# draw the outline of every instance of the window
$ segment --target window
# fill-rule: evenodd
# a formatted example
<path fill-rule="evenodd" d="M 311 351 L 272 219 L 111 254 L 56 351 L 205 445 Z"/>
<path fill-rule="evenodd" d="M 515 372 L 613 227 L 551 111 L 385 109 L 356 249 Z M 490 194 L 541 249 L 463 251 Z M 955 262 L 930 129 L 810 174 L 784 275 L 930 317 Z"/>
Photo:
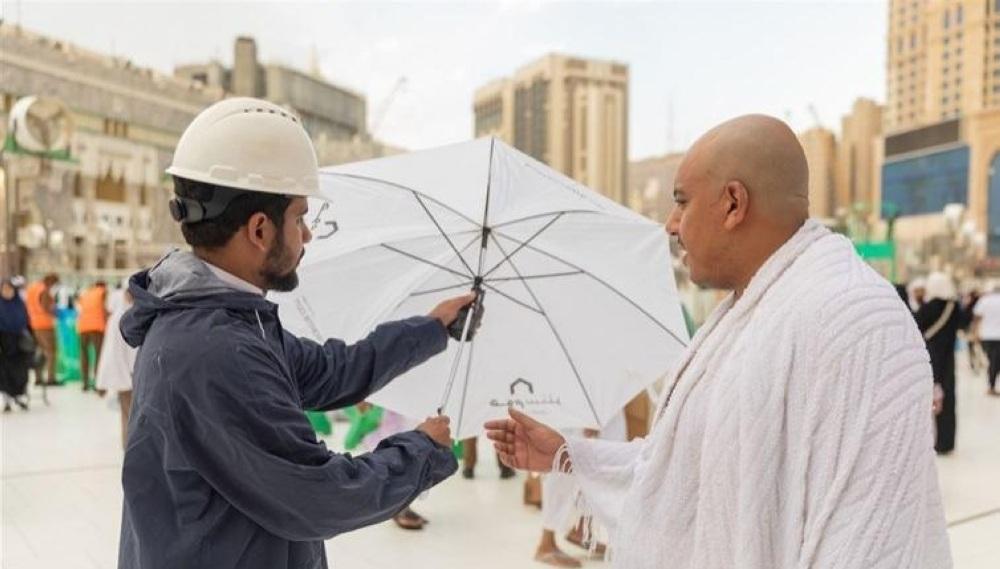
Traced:
<path fill-rule="evenodd" d="M 911 33 L 910 40 L 910 49 L 914 49 L 916 47 L 917 37 L 915 33 Z"/>
<path fill-rule="evenodd" d="M 964 6 L 960 5 L 956 8 L 956 14 L 955 18 L 956 24 L 961 25 L 963 21 L 963 7 Z"/>
<path fill-rule="evenodd" d="M 968 187 L 968 172 L 970 153 L 968 145 L 963 147 L 913 158 L 889 162 L 882 167 L 883 193 L 883 203 L 891 203 L 897 206 L 902 215 L 909 215 L 940 212 L 947 203 L 966 203 Z"/>
<path fill-rule="evenodd" d="M 945 10 L 943 14 L 943 27 L 947 30 L 950 26 L 950 19 L 951 13 L 947 10 Z"/>

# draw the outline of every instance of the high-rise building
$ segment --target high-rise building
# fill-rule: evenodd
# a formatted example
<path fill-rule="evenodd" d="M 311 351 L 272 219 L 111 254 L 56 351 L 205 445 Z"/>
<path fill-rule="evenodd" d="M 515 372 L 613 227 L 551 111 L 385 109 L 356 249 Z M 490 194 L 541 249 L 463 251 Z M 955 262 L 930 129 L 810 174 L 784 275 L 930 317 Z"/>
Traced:
<path fill-rule="evenodd" d="M 883 113 L 884 137 L 876 153 L 880 174 L 872 199 L 882 215 L 899 214 L 895 232 L 898 242 L 920 244 L 948 229 L 942 212 L 950 203 L 964 206 L 967 224 L 963 223 L 962 234 L 992 257 L 1000 257 L 1000 0 L 891 0 L 888 38 L 887 103 Z"/>
<path fill-rule="evenodd" d="M 673 190 L 677 170 L 684 156 L 682 152 L 669 154 L 633 161 L 629 164 L 628 175 L 628 196 L 626 206 L 655 221 L 665 223 L 674 205 Z"/>
<path fill-rule="evenodd" d="M 882 129 L 882 106 L 869 99 L 859 98 L 854 102 L 851 112 L 843 117 L 841 123 L 841 134 L 838 146 L 835 207 L 851 207 L 859 202 L 868 205 L 873 203 L 874 187 L 877 183 L 878 146 Z"/>
<path fill-rule="evenodd" d="M 1000 106 L 1000 0 L 891 0 L 890 5 L 887 56 L 887 102 L 885 116 L 885 129 L 890 133 L 930 124 Z"/>
<path fill-rule="evenodd" d="M 478 89 L 474 97 L 475 136 L 497 136 L 522 151 L 620 203 L 625 203 L 628 147 L 628 91 L 629 73 L 627 65 L 612 61 L 593 60 L 550 54 L 518 70 L 512 77 L 494 81 Z"/>
<path fill-rule="evenodd" d="M 821 218 L 830 218 L 834 216 L 837 207 L 835 185 L 837 166 L 837 146 L 834 133 L 826 128 L 814 127 L 799 134 L 799 139 L 805 153 L 809 170 L 809 212 L 811 216 Z"/>

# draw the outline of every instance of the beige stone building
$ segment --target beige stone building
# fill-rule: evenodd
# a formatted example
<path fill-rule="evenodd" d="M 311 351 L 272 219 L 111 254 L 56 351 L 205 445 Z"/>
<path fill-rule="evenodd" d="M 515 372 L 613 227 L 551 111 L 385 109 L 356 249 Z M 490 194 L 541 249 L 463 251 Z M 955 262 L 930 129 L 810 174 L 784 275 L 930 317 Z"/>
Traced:
<path fill-rule="evenodd" d="M 853 103 L 851 112 L 842 118 L 840 138 L 838 142 L 835 208 L 848 207 L 858 203 L 871 204 L 878 180 L 879 149 L 882 130 L 882 106 L 870 99 L 860 98 Z"/>
<path fill-rule="evenodd" d="M 665 222 L 674 204 L 673 192 L 676 173 L 684 154 L 680 153 L 672 153 L 653 157 L 630 162 L 628 170 L 628 179 L 627 206 L 647 217 L 658 222 Z"/>
<path fill-rule="evenodd" d="M 364 96 L 344 87 L 330 83 L 316 72 L 308 72 L 277 64 L 264 64 L 259 61 L 256 41 L 250 37 L 239 37 L 234 41 L 234 65 L 230 69 L 217 61 L 177 66 L 174 71 L 175 76 L 189 82 L 219 89 L 230 95 L 263 98 L 289 108 L 300 117 L 305 128 L 315 142 L 331 143 L 338 141 L 367 140 L 366 112 L 367 104 Z M 321 154 L 320 164 L 329 163 Z"/>
<path fill-rule="evenodd" d="M 837 145 L 834 133 L 826 128 L 815 127 L 798 134 L 805 153 L 809 169 L 809 191 L 810 215 L 817 218 L 828 219 L 834 216 L 838 207 L 835 183 L 837 168 Z"/>
<path fill-rule="evenodd" d="M 495 135 L 528 154 L 620 203 L 626 203 L 628 140 L 628 102 L 629 72 L 626 64 L 551 54 L 521 68 L 511 77 L 491 82 L 476 90 L 474 98 L 475 137 Z"/>
<path fill-rule="evenodd" d="M 55 270 L 73 285 L 100 278 L 115 281 L 154 261 L 169 248 L 184 245 L 178 226 L 170 217 L 166 206 L 174 185 L 164 173 L 182 132 L 198 112 L 223 97 L 236 94 L 268 98 L 297 112 L 314 141 L 321 164 L 333 164 L 400 152 L 367 136 L 365 100 L 361 95 L 332 84 L 317 75 L 282 66 L 259 64 L 253 38 L 236 39 L 233 70 L 217 62 L 179 67 L 173 77 L 136 65 L 127 59 L 103 55 L 5 23 L 0 23 L 0 119 L 0 133 L 7 141 L 7 116 L 18 99 L 32 94 L 56 98 L 68 107 L 74 128 L 69 150 L 70 160 L 40 160 L 37 156 L 7 151 L 3 156 L 4 183 L 0 185 L 0 209 L 5 210 L 0 239 L 2 269 L 34 276 Z"/>
<path fill-rule="evenodd" d="M 33 94 L 57 99 L 67 106 L 74 129 L 69 148 L 70 160 L 45 160 L 9 149 L 4 153 L 2 165 L 6 175 L 4 203 L 5 264 L 8 270 L 34 276 L 51 270 L 62 274 L 67 282 L 122 278 L 135 269 L 155 260 L 169 247 L 182 242 L 178 229 L 170 218 L 166 206 L 172 186 L 163 174 L 182 131 L 200 110 L 222 97 L 224 93 L 136 66 L 127 59 L 102 55 L 7 23 L 0 23 L 0 101 L 4 126 L 16 100 Z"/>

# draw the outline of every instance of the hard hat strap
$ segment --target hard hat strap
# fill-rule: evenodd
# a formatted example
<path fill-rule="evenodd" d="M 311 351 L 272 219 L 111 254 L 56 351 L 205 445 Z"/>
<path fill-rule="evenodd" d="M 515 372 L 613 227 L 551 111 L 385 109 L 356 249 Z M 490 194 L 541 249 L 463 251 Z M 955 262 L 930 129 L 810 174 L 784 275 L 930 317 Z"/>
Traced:
<path fill-rule="evenodd" d="M 222 214 L 234 199 L 245 192 L 241 190 L 231 189 L 218 186 L 214 186 L 211 200 L 204 201 L 186 197 L 176 196 L 169 201 L 169 209 L 172 217 L 177 221 L 183 223 L 195 223 L 212 219 Z"/>

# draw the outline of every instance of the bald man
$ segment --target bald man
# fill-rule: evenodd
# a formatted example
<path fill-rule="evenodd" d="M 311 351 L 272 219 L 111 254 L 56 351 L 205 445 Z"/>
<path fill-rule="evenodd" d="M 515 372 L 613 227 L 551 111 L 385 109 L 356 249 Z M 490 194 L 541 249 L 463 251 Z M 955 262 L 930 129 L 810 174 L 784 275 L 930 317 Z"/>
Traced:
<path fill-rule="evenodd" d="M 808 218 L 808 171 L 804 153 L 793 132 L 782 121 L 754 114 L 729 121 L 707 132 L 688 152 L 676 175 L 675 206 L 667 222 L 667 232 L 678 241 L 695 284 L 732 291 L 696 334 L 660 400 L 649 437 L 628 443 L 569 438 L 512 409 L 509 419 L 487 422 L 487 433 L 506 464 L 523 470 L 571 472 L 598 521 L 608 528 L 614 568 L 627 569 L 949 568 L 951 562 L 932 450 L 932 373 L 922 338 L 894 289 L 857 256 L 851 243 Z"/>

